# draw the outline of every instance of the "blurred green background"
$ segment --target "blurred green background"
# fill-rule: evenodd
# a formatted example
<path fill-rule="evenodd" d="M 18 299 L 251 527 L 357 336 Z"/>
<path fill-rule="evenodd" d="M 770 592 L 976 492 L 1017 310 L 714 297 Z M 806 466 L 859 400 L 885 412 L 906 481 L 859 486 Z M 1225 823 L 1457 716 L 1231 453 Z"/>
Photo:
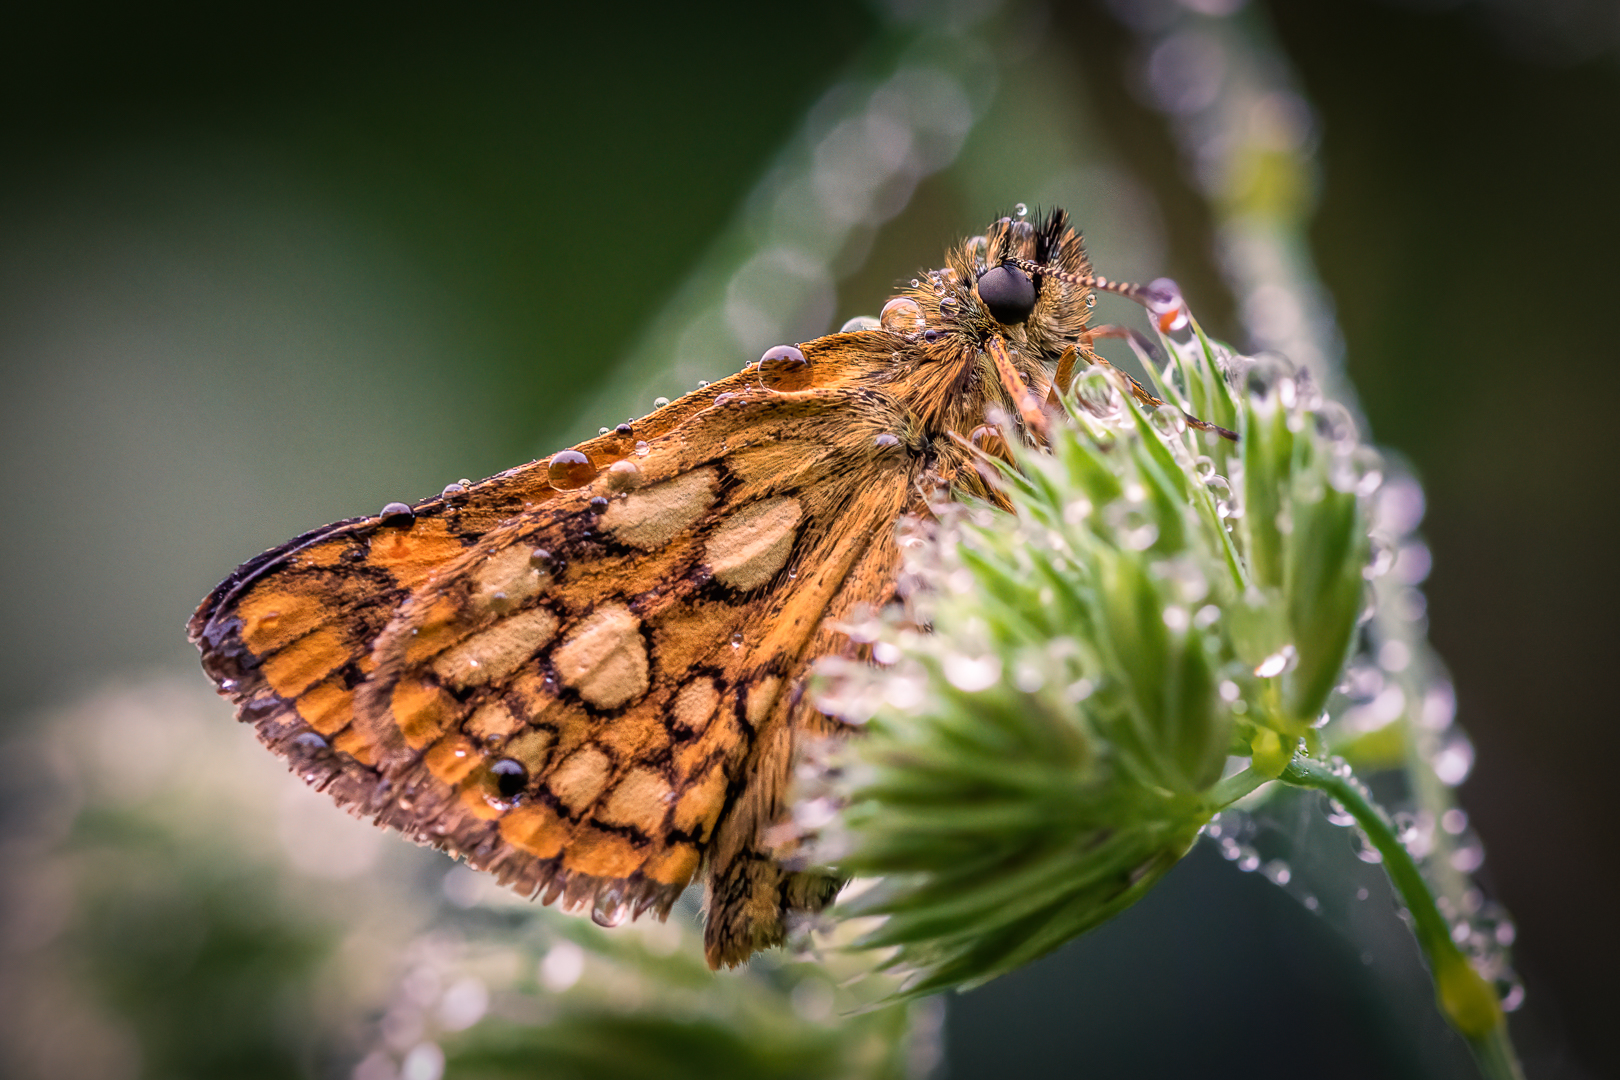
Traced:
<path fill-rule="evenodd" d="M 1242 306 L 1223 285 L 1215 219 L 1153 98 L 1144 31 L 1176 2 L 1108 4 L 858 4 L 585 10 L 290 7 L 226 15 L 171 8 L 31 7 L 1 15 L 0 444 L 16 489 L 4 533 L 0 691 L 8 757 L 3 1061 L 18 1075 L 345 1075 L 366 1048 L 411 937 L 460 910 L 441 860 L 340 830 L 331 865 L 297 860 L 330 827 L 207 694 L 181 630 L 192 605 L 236 563 L 298 531 L 526 461 L 738 367 L 764 344 L 805 338 L 880 307 L 891 286 L 1018 201 L 1070 207 L 1110 277 L 1177 276 L 1206 325 L 1244 345 Z M 1620 756 L 1607 657 L 1617 641 L 1611 409 L 1620 379 L 1609 312 L 1620 289 L 1620 27 L 1612 4 L 1270 0 L 1247 9 L 1310 103 L 1318 185 L 1308 235 L 1373 437 L 1407 458 L 1428 489 L 1430 635 L 1452 668 L 1478 765 L 1460 795 L 1490 852 L 1481 877 L 1518 920 L 1516 958 L 1530 997 L 1513 1022 L 1533 1077 L 1619 1074 L 1613 769 Z M 950 1002 L 943 1038 L 949 1075 L 1471 1075 L 1467 1057 L 1428 1008 L 1426 981 L 1371 869 L 1368 900 L 1329 919 L 1201 848 L 1137 909 L 1037 966 Z M 866 163 L 881 174 L 812 265 L 763 266 L 777 293 L 741 294 L 727 275 L 806 221 L 792 192 L 874 86 L 911 97 L 910 154 Z M 905 71 L 944 72 L 950 89 L 892 80 Z M 1184 8 L 1221 14 L 1242 4 L 1187 0 Z"/>

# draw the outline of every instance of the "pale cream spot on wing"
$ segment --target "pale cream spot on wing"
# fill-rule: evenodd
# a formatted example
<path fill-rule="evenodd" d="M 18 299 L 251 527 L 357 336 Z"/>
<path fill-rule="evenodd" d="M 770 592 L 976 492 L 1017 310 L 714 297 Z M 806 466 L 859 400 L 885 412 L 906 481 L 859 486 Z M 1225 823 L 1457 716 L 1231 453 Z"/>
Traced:
<path fill-rule="evenodd" d="M 527 545 L 517 544 L 492 555 L 472 573 L 472 603 L 480 609 L 507 610 L 521 606 L 538 595 L 549 581 L 549 575 L 535 567 L 531 560 L 532 549 Z"/>
<path fill-rule="evenodd" d="M 608 795 L 595 816 L 604 823 L 637 826 L 648 834 L 660 833 L 666 812 L 673 799 L 672 788 L 662 775 L 652 770 L 638 767 L 630 770 Z"/>
<path fill-rule="evenodd" d="M 501 756 L 516 759 L 525 765 L 532 774 L 540 773 L 544 769 L 555 740 L 555 735 L 552 731 L 542 728 L 531 728 L 511 740 L 501 748 Z"/>
<path fill-rule="evenodd" d="M 677 830 L 694 835 L 701 840 L 706 840 L 724 805 L 724 797 L 728 784 L 724 770 L 717 764 L 703 777 L 683 792 L 676 806 L 673 824 Z"/>
<path fill-rule="evenodd" d="M 600 519 L 600 531 L 627 545 L 648 551 L 663 548 L 676 536 L 689 527 L 713 505 L 717 480 L 716 471 L 706 466 L 636 492 L 611 504 Z"/>
<path fill-rule="evenodd" d="M 763 723 L 776 703 L 781 681 L 779 676 L 766 676 L 750 687 L 747 691 L 744 713 L 750 727 L 756 729 Z"/>
<path fill-rule="evenodd" d="M 592 804 L 605 788 L 609 779 L 610 761 L 606 754 L 592 746 L 583 746 L 561 762 L 555 771 L 545 778 L 545 785 L 564 807 L 576 814 Z"/>
<path fill-rule="evenodd" d="M 510 617 L 446 650 L 432 662 L 431 668 L 443 683 L 457 689 L 484 684 L 507 677 L 554 637 L 558 626 L 557 618 L 546 608 L 537 608 Z"/>
<path fill-rule="evenodd" d="M 765 584 L 785 565 L 794 541 L 795 529 L 802 517 L 802 508 L 796 498 L 782 497 L 751 504 L 733 513 L 707 542 L 708 563 L 717 581 L 734 589 L 747 590 Z"/>
<path fill-rule="evenodd" d="M 677 693 L 672 704 L 673 718 L 676 726 L 688 732 L 699 733 L 707 727 L 719 704 L 720 696 L 713 679 L 701 676 L 684 685 Z"/>
<path fill-rule="evenodd" d="M 599 708 L 615 708 L 644 693 L 649 685 L 648 657 L 639 620 L 622 603 L 601 607 L 581 622 L 553 653 L 553 666 L 560 680 L 575 689 L 586 702 Z"/>
<path fill-rule="evenodd" d="M 505 738 L 520 727 L 522 723 L 502 702 L 497 701 L 488 703 L 475 711 L 465 723 L 464 729 L 469 735 L 487 742 Z"/>

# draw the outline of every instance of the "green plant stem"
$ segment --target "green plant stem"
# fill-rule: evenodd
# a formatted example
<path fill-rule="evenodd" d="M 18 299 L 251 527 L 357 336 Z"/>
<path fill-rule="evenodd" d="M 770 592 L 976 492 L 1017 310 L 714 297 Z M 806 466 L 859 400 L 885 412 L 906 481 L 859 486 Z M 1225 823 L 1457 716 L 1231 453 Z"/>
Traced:
<path fill-rule="evenodd" d="M 1251 767 L 1219 781 L 1209 792 L 1208 801 L 1215 809 L 1223 809 L 1252 793 L 1264 784 L 1276 779 L 1257 769 Z"/>
<path fill-rule="evenodd" d="M 1322 791 L 1338 802 L 1356 821 L 1379 854 L 1391 881 L 1411 913 L 1414 932 L 1434 980 L 1438 1004 L 1446 1018 L 1467 1040 L 1483 1075 L 1490 1080 L 1524 1080 L 1495 991 L 1471 966 L 1451 938 L 1450 929 L 1415 861 L 1400 841 L 1388 816 L 1346 771 L 1338 772 L 1324 763 L 1296 755 L 1278 778 L 1288 785 Z"/>

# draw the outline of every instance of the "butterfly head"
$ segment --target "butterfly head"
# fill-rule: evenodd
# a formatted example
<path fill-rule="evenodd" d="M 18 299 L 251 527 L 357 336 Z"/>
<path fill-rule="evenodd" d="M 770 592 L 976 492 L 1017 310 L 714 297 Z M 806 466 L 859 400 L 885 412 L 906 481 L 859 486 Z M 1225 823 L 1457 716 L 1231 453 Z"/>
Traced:
<path fill-rule="evenodd" d="M 988 406 L 1030 414 L 1027 398 L 1043 395 L 1062 356 L 1071 349 L 1090 351 L 1085 335 L 1093 300 L 1093 281 L 1080 236 L 1060 208 L 1040 217 L 1003 217 L 947 253 L 945 266 L 911 282 L 911 287 L 889 301 L 880 319 L 883 329 L 899 336 L 904 345 L 893 356 L 905 360 L 881 377 L 894 383 L 931 434 L 951 430 L 964 435 L 984 423 Z"/>
<path fill-rule="evenodd" d="M 1056 208 L 1040 220 L 1001 217 L 980 236 L 968 239 L 951 259 L 971 287 L 974 329 L 982 336 L 998 335 L 1054 364 L 1066 348 L 1078 344 L 1095 301 L 1089 281 L 1090 269 L 1079 232 L 1070 226 L 1066 212 Z"/>

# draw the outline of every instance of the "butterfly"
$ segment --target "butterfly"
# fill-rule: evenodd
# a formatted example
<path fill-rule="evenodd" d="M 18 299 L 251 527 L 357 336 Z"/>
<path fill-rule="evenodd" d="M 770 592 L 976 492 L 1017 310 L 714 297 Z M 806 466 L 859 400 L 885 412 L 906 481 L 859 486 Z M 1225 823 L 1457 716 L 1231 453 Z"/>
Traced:
<path fill-rule="evenodd" d="M 662 919 L 696 875 L 706 883 L 705 951 L 710 967 L 733 966 L 782 941 L 795 914 L 819 911 L 841 886 L 837 877 L 779 859 L 769 833 L 784 819 L 796 744 L 845 733 L 806 694 L 806 673 L 821 656 L 866 657 L 843 628 L 895 599 L 901 555 L 896 524 L 942 498 L 999 498 L 979 468 L 1002 436 L 1040 439 L 1051 399 L 1094 354 L 1088 320 L 1096 289 L 1155 295 L 1092 276 L 1080 235 L 1059 209 L 1035 221 L 1004 216 L 890 299 L 877 320 L 854 320 L 839 333 L 772 349 L 740 371 L 588 441 L 476 483 L 450 484 L 439 496 L 309 531 L 241 565 L 202 602 L 188 626 L 206 672 L 262 741 L 306 781 L 354 812 L 463 859 L 520 892 L 611 924 L 649 912 Z"/>

